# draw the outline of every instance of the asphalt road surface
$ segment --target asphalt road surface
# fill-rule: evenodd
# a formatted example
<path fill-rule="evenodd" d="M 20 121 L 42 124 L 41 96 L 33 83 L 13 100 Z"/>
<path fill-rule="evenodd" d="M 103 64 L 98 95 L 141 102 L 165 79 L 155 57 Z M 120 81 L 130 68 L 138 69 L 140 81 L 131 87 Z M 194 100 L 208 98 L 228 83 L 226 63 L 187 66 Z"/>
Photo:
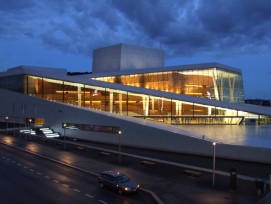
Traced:
<path fill-rule="evenodd" d="M 184 173 L 185 168 L 157 163 L 154 165 L 142 165 L 142 159 L 138 159 L 122 155 L 122 165 L 118 165 L 118 154 L 112 154 L 109 156 L 104 156 L 100 155 L 100 150 L 86 149 L 83 151 L 76 149 L 75 146 L 67 146 L 68 148 L 64 151 L 62 141 L 46 141 L 36 140 L 33 138 L 30 140 L 23 137 L 16 137 L 1 135 L 0 142 L 25 149 L 34 153 L 38 153 L 74 166 L 80 167 L 89 171 L 98 173 L 104 170 L 119 170 L 129 175 L 142 185 L 143 188 L 151 190 L 165 203 L 175 204 L 186 203 L 230 203 L 255 203 L 260 197 L 257 196 L 254 182 L 245 181 L 239 179 L 237 183 L 237 190 L 230 190 L 230 179 L 226 176 L 216 175 L 216 179 L 215 188 L 212 184 L 212 173 L 200 172 L 200 176 L 192 176 Z M 33 170 L 47 176 L 44 180 L 54 181 L 52 183 L 61 184 L 64 189 L 69 190 L 67 193 L 75 193 L 85 195 L 90 195 L 92 199 L 89 203 L 154 203 L 154 200 L 144 193 L 139 192 L 135 195 L 127 196 L 123 197 L 111 191 L 101 189 L 98 187 L 96 178 L 74 170 L 69 168 L 58 165 L 38 157 L 34 161 L 34 157 L 10 147 L 8 147 L 0 152 L 0 160 L 7 161 L 2 156 L 7 157 L 5 154 L 10 151 L 14 162 L 19 162 L 14 158 L 18 157 L 25 160 L 29 163 L 28 171 Z M 198 166 L 211 166 L 212 162 L 212 158 L 161 152 L 148 151 L 140 149 L 128 148 L 122 147 L 123 152 L 128 152 L 133 154 L 173 161 L 178 161 L 182 163 Z M 237 160 L 235 164 L 224 159 L 221 164 L 218 158 L 217 167 L 234 166 L 238 168 L 238 172 L 243 169 L 266 169 L 266 165 L 261 165 L 250 163 L 245 163 L 242 169 Z M 64 195 L 63 203 L 78 203 L 78 201 L 70 199 L 71 195 Z M 59 190 L 62 193 L 59 189 L 56 194 L 48 193 L 47 198 L 44 194 L 44 200 L 51 196 L 54 200 L 59 197 Z M 42 186 L 40 181 L 35 185 Z M 52 200 L 44 203 L 54 203 Z M 117 149 L 114 145 L 111 149 Z M 262 174 L 262 170 L 256 173 Z M 86 203 L 83 199 L 80 203 Z M 0 144 L 0 150 L 2 146 L 7 146 Z M 81 146 L 81 142 L 76 144 Z M 100 145 L 92 143 L 90 145 Z M 62 203 L 57 200 L 56 203 Z M 30 167 L 34 165 L 37 167 Z"/>
<path fill-rule="evenodd" d="M 0 203 L 18 203 L 22 204 L 27 203 L 47 203 L 66 203 L 98 203 L 102 204 L 111 203 L 153 203 L 152 199 L 143 193 L 138 192 L 137 194 L 120 196 L 115 192 L 105 189 L 100 189 L 95 176 L 91 176 L 84 173 L 38 157 L 9 147 L 4 145 L 0 145 Z"/>

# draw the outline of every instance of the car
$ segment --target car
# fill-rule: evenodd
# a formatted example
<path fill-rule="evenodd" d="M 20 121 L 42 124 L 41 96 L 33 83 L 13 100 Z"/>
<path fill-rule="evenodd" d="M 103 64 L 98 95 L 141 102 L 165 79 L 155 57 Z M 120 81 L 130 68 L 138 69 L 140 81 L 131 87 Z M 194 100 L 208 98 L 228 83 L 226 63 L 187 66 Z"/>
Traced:
<path fill-rule="evenodd" d="M 124 174 L 118 172 L 112 171 L 103 171 L 98 177 L 98 181 L 101 188 L 107 187 L 117 191 L 120 195 L 128 193 L 137 192 L 140 186 L 134 182 L 127 176 Z"/>

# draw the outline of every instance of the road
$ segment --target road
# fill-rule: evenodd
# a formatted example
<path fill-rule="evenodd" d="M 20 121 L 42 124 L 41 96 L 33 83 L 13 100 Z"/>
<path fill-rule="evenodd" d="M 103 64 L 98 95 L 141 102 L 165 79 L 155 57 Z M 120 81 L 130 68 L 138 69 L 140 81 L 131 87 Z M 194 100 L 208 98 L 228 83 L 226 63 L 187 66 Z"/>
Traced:
<path fill-rule="evenodd" d="M 176 204 L 183 203 L 230 203 L 255 203 L 259 198 L 256 193 L 255 188 L 255 183 L 238 179 L 237 190 L 231 190 L 229 185 L 230 179 L 226 176 L 216 175 L 216 183 L 214 188 L 212 185 L 212 173 L 200 172 L 199 176 L 192 176 L 184 173 L 185 168 L 177 167 L 160 163 L 153 165 L 142 165 L 142 159 L 125 156 L 123 154 L 121 166 L 118 163 L 118 154 L 112 154 L 109 156 L 100 155 L 100 150 L 89 149 L 79 150 L 72 146 L 68 145 L 66 150 L 63 149 L 63 145 L 61 141 L 44 141 L 34 139 L 30 140 L 20 136 L 16 137 L 1 135 L 0 142 L 25 149 L 29 151 L 50 157 L 65 163 L 98 173 L 104 170 L 117 170 L 126 173 L 140 183 L 143 188 L 150 190 L 156 194 L 164 203 Z M 114 203 L 154 203 L 154 200 L 140 192 L 134 196 L 126 196 L 124 200 L 119 200 L 121 197 L 113 192 L 98 189 L 94 180 L 94 193 L 89 186 L 86 191 L 81 185 L 80 181 L 78 185 L 69 185 L 71 189 L 75 188 L 86 194 L 90 194 L 99 203 L 103 197 L 103 202 Z M 148 151 L 140 149 L 122 147 L 123 152 L 127 152 L 167 160 L 177 161 L 188 164 L 194 164 L 211 166 L 213 159 L 203 157 L 170 153 Z M 82 185 L 91 185 L 91 181 L 85 182 L 87 178 L 82 179 Z M 259 168 L 252 164 L 250 165 L 244 165 L 248 168 Z M 63 176 L 61 172 L 65 172 L 65 177 L 67 173 L 63 170 L 55 170 L 60 172 L 59 174 Z M 55 168 L 48 167 L 48 172 Z M 222 164 L 218 161 L 216 161 L 219 167 Z M 23 151 L 14 154 L 24 154 Z M 71 180 L 75 183 L 77 177 Z M 40 157 L 35 163 L 42 160 Z M 88 145 L 100 145 L 92 143 Z M 114 145 L 111 149 L 117 149 Z M 98 197 L 100 191 L 102 197 Z M 76 175 L 81 176 L 78 171 Z"/>
<path fill-rule="evenodd" d="M 137 194 L 120 196 L 118 194 L 107 189 L 100 189 L 97 183 L 97 178 L 84 173 L 48 160 L 42 159 L 36 156 L 1 144 L 0 147 L 0 184 L 0 203 L 47 203 L 96 203 L 100 203 L 104 204 L 109 203 L 152 203 L 152 199 L 143 193 L 139 192 Z"/>

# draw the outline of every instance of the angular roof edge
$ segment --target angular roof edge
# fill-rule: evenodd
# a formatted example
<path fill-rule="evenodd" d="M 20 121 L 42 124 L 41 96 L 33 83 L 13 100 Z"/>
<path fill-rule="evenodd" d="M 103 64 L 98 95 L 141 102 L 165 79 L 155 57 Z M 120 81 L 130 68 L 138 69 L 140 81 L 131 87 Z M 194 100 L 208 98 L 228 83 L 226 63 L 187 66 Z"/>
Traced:
<path fill-rule="evenodd" d="M 158 72 L 177 71 L 189 70 L 198 69 L 216 68 L 220 68 L 220 69 L 229 71 L 237 73 L 242 74 L 242 70 L 237 68 L 225 65 L 220 63 L 214 62 L 210 63 L 206 63 L 192 64 L 185 65 L 169 66 L 154 68 L 148 68 L 132 70 L 128 70 L 112 72 L 103 73 L 91 74 L 90 77 L 93 78 L 99 77 L 114 76 L 122 75 L 139 74 L 149 73 Z"/>
<path fill-rule="evenodd" d="M 0 77 L 3 76 L 19 75 L 22 74 L 39 74 L 44 75 L 42 74 L 50 73 L 58 75 L 59 76 L 68 74 L 67 73 L 67 69 L 65 68 L 58 68 L 46 67 L 30 66 L 23 65 L 19 66 L 7 69 L 5 72 L 0 72 Z"/>

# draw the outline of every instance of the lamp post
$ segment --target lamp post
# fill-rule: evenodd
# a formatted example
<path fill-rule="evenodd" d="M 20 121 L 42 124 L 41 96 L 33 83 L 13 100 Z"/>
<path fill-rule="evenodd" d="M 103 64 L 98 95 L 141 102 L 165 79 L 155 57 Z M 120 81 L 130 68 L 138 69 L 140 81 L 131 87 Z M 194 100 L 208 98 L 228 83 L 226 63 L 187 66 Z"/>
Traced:
<path fill-rule="evenodd" d="M 29 132 L 30 130 L 29 135 L 29 139 L 31 140 L 32 139 L 31 132 L 31 127 L 32 119 L 30 117 L 29 122 Z"/>
<path fill-rule="evenodd" d="M 7 116 L 5 117 L 6 121 L 6 133 L 8 136 L 8 121 L 9 117 Z"/>
<path fill-rule="evenodd" d="M 123 132 L 119 131 L 118 132 L 118 148 L 119 154 L 118 159 L 120 165 L 121 163 L 121 144 L 120 140 L 121 134 Z"/>
<path fill-rule="evenodd" d="M 67 124 L 65 123 L 63 124 L 64 132 L 64 148 L 66 151 L 66 128 Z"/>
<path fill-rule="evenodd" d="M 215 164 L 216 150 L 216 142 L 213 142 L 213 188 L 215 185 Z"/>

